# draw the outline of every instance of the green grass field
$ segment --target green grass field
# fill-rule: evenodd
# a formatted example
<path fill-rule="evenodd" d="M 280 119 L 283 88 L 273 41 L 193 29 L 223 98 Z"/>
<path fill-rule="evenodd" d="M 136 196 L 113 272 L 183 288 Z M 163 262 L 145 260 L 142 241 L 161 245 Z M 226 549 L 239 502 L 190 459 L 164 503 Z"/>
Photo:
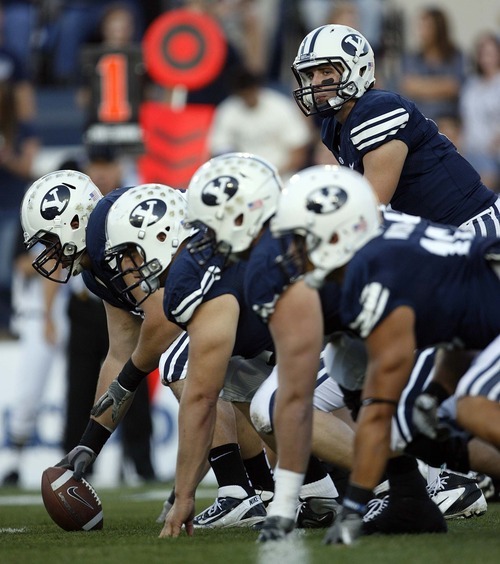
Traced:
<path fill-rule="evenodd" d="M 355 547 L 322 546 L 321 542 L 324 531 L 298 531 L 292 540 L 281 543 L 256 544 L 256 531 L 241 529 L 229 529 L 217 531 L 196 531 L 194 538 L 158 539 L 161 526 L 154 521 L 161 508 L 163 498 L 171 490 L 167 486 L 150 488 L 127 488 L 99 491 L 104 511 L 104 530 L 97 532 L 64 532 L 53 523 L 44 510 L 39 493 L 4 489 L 0 490 L 0 564 L 121 564 L 125 563 L 206 564 L 349 564 L 353 563 L 374 564 L 408 563 L 443 564 L 491 564 L 500 562 L 500 503 L 492 503 L 484 516 L 467 520 L 449 522 L 449 532 L 445 535 L 374 537 L 365 538 Z M 198 498 L 200 510 L 213 502 L 213 497 Z"/>

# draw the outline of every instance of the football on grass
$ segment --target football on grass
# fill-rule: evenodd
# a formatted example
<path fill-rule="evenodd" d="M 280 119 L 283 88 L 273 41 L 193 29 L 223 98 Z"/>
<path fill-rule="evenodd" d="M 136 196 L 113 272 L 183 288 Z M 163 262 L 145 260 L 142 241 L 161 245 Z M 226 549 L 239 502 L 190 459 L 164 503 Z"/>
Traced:
<path fill-rule="evenodd" d="M 73 478 L 73 470 L 57 467 L 49 467 L 43 472 L 41 482 L 41 492 L 44 505 L 49 515 L 58 526 L 67 531 L 86 531 L 102 529 L 103 525 L 103 515 L 101 501 L 92 487 L 84 478 L 80 481 Z"/>

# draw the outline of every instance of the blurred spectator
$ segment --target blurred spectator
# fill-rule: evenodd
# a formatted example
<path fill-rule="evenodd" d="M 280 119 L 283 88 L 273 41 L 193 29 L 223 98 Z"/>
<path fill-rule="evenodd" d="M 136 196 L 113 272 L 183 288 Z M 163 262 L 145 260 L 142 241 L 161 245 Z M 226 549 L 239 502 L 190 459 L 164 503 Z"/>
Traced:
<path fill-rule="evenodd" d="M 50 57 L 52 61 L 52 73 L 54 81 L 59 84 L 75 83 L 78 77 L 78 66 L 80 47 L 97 32 L 104 13 L 117 0 L 66 0 L 55 24 L 55 31 L 53 35 L 53 43 L 49 46 Z M 143 22 L 142 11 L 138 0 L 121 0 L 121 4 L 126 5 L 134 13 L 135 29 L 135 39 L 139 42 L 143 33 Z"/>
<path fill-rule="evenodd" d="M 463 140 L 462 122 L 459 116 L 455 114 L 449 115 L 440 115 L 436 120 L 436 123 L 440 132 L 448 138 L 455 146 L 459 152 L 462 152 Z"/>
<path fill-rule="evenodd" d="M 415 102 L 421 112 L 429 118 L 435 120 L 438 116 L 446 114 L 451 115 L 458 113 L 458 104 L 460 89 L 465 77 L 465 60 L 463 54 L 453 41 L 450 34 L 448 16 L 444 11 L 438 8 L 428 8 L 420 12 L 417 29 L 419 47 L 416 52 L 408 54 L 403 58 L 402 69 L 402 74 L 399 87 L 401 93 Z"/>
<path fill-rule="evenodd" d="M 286 178 L 301 168 L 305 166 L 311 141 L 311 134 L 307 123 L 291 97 L 263 85 L 260 77 L 245 69 L 241 68 L 233 73 L 231 83 L 233 93 L 217 107 L 209 139 L 209 149 L 212 156 L 232 151 L 243 151 L 262 156 L 276 166 L 282 177 Z"/>
<path fill-rule="evenodd" d="M 9 337 L 10 328 L 13 258 L 19 221 L 19 209 L 24 192 L 30 182 L 34 160 L 41 146 L 32 121 L 35 115 L 34 97 L 30 84 L 27 80 L 16 58 L 0 46 L 0 338 Z"/>
<path fill-rule="evenodd" d="M 1 481 L 1 485 L 14 486 L 19 485 L 22 463 L 21 458 L 25 448 L 36 442 L 37 422 L 42 399 L 54 363 L 63 352 L 67 325 L 65 312 L 67 293 L 66 289 L 55 283 L 40 276 L 32 267 L 32 261 L 40 251 L 37 245 L 29 251 L 25 251 L 20 227 L 16 253 L 13 290 L 14 316 L 14 325 L 19 338 L 17 371 L 11 377 L 16 380 L 16 394 L 13 399 L 7 434 L 7 444 L 12 452 L 12 461 L 8 471 Z"/>
<path fill-rule="evenodd" d="M 6 45 L 11 48 L 23 62 L 25 68 L 33 79 L 44 83 L 64 85 L 74 84 L 78 77 L 78 56 L 81 45 L 86 42 L 96 33 L 104 10 L 117 0 L 41 0 L 36 2 L 20 0 L 4 0 L 4 30 Z M 121 0 L 121 4 L 126 4 L 133 11 L 136 28 L 136 40 L 140 40 L 144 31 L 144 12 L 139 0 Z"/>
<path fill-rule="evenodd" d="M 143 62 L 141 45 L 136 39 L 136 29 L 135 14 L 128 4 L 121 2 L 116 2 L 109 5 L 104 9 L 98 32 L 94 38 L 95 42 L 83 45 L 80 52 L 81 66 L 80 84 L 77 91 L 76 104 L 86 112 L 86 120 L 84 137 L 85 143 L 91 147 L 111 145 L 121 153 L 121 161 L 127 161 L 127 176 L 137 177 L 136 155 L 142 150 L 142 135 L 139 123 L 139 106 L 146 97 L 147 80 Z M 121 89 L 113 91 L 115 96 L 121 97 L 108 102 L 109 92 L 109 84 L 114 80 L 117 62 L 120 62 L 126 82 Z M 117 134 L 122 125 L 126 128 L 135 127 L 137 134 L 135 141 L 130 138 L 130 129 L 127 137 L 122 142 Z M 126 108 L 127 116 L 112 115 L 119 108 Z M 110 141 L 102 136 L 104 132 L 110 132 Z M 100 115 L 106 111 L 111 115 Z M 112 60 L 113 64 L 104 63 Z M 99 136 L 94 134 L 100 130 Z"/>
<path fill-rule="evenodd" d="M 345 25 L 361 31 L 364 34 L 363 30 L 361 29 L 360 16 L 356 2 L 354 2 L 347 0 L 343 0 L 338 2 L 334 2 L 326 20 L 327 23 L 335 23 Z"/>
<path fill-rule="evenodd" d="M 299 0 L 299 6 L 300 14 L 304 23 L 306 33 L 319 26 L 328 23 L 341 23 L 355 28 L 363 33 L 370 43 L 376 54 L 381 41 L 383 17 L 384 0 Z"/>
<path fill-rule="evenodd" d="M 493 33 L 488 32 L 480 35 L 476 40 L 473 57 L 473 74 L 469 75 L 462 87 L 460 103 L 460 111 L 463 127 L 463 149 L 464 155 L 478 171 L 486 185 L 496 192 L 500 192 L 500 38 Z"/>

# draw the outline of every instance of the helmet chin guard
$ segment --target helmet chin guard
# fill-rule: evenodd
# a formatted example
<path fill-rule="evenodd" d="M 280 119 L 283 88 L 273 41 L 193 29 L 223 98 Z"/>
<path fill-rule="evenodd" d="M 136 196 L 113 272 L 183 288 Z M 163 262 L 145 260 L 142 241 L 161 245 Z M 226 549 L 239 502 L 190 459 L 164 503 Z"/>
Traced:
<path fill-rule="evenodd" d="M 181 244 L 191 233 L 184 226 L 186 207 L 186 200 L 181 191 L 165 185 L 155 184 L 143 184 L 130 189 L 120 196 L 111 207 L 106 218 L 106 248 L 105 255 L 109 265 L 116 273 L 111 281 L 115 288 L 129 304 L 135 307 L 141 303 L 152 293 L 160 288 L 160 276 L 164 273 Z M 142 292 L 135 292 L 136 288 Z"/>

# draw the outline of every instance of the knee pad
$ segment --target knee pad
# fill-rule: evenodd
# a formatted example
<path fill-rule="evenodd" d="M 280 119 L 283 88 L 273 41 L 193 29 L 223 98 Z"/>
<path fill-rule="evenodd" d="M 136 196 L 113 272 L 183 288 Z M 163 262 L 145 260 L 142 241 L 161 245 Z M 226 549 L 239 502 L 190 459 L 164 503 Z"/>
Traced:
<path fill-rule="evenodd" d="M 250 405 L 250 415 L 252 423 L 259 433 L 270 434 L 273 432 L 272 418 L 274 409 L 274 403 L 277 386 L 277 370 L 275 367 L 272 372 L 255 393 Z"/>

